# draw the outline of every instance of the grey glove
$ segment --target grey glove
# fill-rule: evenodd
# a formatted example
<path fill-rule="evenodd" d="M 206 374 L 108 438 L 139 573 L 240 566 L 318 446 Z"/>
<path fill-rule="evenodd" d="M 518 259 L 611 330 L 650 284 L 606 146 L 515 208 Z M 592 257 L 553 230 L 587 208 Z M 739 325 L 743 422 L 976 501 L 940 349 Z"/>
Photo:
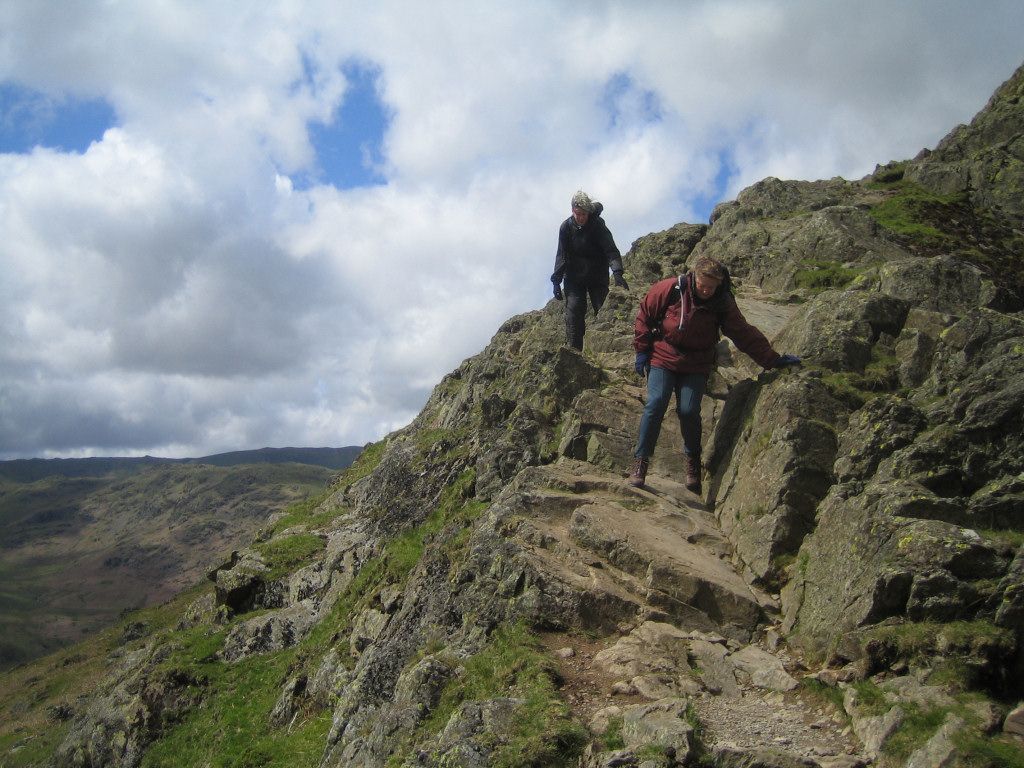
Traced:
<path fill-rule="evenodd" d="M 555 299 L 560 301 L 563 300 L 563 295 L 560 283 L 553 283 L 553 295 Z"/>
<path fill-rule="evenodd" d="M 614 271 L 613 274 L 614 282 L 616 286 L 624 289 L 628 291 L 629 287 L 623 276 L 622 271 Z"/>

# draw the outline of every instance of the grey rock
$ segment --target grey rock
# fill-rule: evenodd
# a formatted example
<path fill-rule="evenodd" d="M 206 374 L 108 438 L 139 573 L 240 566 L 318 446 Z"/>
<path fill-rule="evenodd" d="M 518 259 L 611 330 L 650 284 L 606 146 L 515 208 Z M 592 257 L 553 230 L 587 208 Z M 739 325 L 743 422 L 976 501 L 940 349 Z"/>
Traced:
<path fill-rule="evenodd" d="M 716 766 L 723 768 L 817 768 L 820 764 L 813 758 L 787 754 L 781 751 L 775 751 L 767 748 L 759 749 L 743 749 L 729 745 L 718 745 L 711 751 Z"/>
<path fill-rule="evenodd" d="M 730 655 L 728 659 L 733 665 L 735 669 L 747 677 L 753 685 L 762 688 L 777 691 L 791 691 L 799 686 L 799 682 L 787 673 L 781 660 L 776 656 L 754 645 L 750 645 Z"/>
<path fill-rule="evenodd" d="M 350 637 L 350 651 L 353 656 L 358 656 L 369 645 L 377 640 L 387 625 L 389 618 L 387 614 L 372 608 L 361 611 L 355 619 Z"/>
<path fill-rule="evenodd" d="M 215 585 L 215 597 L 217 605 L 224 606 L 233 613 L 244 613 L 258 607 L 267 607 L 263 593 L 267 586 L 264 578 L 269 569 L 257 553 L 251 550 L 232 551 L 228 562 L 220 566 L 209 574 Z"/>
<path fill-rule="evenodd" d="M 693 728 L 685 719 L 687 707 L 687 699 L 675 698 L 666 698 L 647 704 L 624 707 L 622 713 L 622 735 L 627 745 L 632 748 L 655 745 L 663 749 L 669 758 L 684 765 L 693 753 Z"/>
<path fill-rule="evenodd" d="M 716 643 L 711 643 L 701 640 L 692 640 L 690 646 L 690 660 L 698 677 L 706 689 L 711 693 L 734 697 L 739 695 L 740 689 L 736 682 L 733 665 L 728 659 L 728 651 L 724 646 Z"/>
<path fill-rule="evenodd" d="M 1019 704 L 1007 714 L 1003 724 L 1003 732 L 1016 737 L 1020 739 L 1024 739 L 1024 704 Z"/>
<path fill-rule="evenodd" d="M 219 656 L 228 662 L 235 662 L 254 655 L 277 651 L 293 646 L 307 634 L 315 623 L 315 614 L 311 606 L 305 602 L 244 621 L 237 625 L 229 632 Z"/>

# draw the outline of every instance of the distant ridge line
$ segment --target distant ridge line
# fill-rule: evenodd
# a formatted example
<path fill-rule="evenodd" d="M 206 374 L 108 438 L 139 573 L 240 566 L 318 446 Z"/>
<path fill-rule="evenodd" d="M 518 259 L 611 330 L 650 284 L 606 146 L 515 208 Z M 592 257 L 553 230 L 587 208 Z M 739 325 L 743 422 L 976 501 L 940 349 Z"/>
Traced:
<path fill-rule="evenodd" d="M 107 457 L 42 459 L 38 458 L 0 461 L 0 478 L 23 482 L 33 482 L 50 476 L 77 477 L 99 477 L 120 472 L 132 473 L 153 467 L 176 464 L 204 464 L 224 467 L 251 464 L 299 463 L 340 470 L 349 467 L 362 450 L 363 446 L 349 446 L 337 448 L 326 447 L 314 448 L 302 448 L 288 447 L 235 451 L 195 458 L 174 459 L 149 456 L 137 457 Z"/>

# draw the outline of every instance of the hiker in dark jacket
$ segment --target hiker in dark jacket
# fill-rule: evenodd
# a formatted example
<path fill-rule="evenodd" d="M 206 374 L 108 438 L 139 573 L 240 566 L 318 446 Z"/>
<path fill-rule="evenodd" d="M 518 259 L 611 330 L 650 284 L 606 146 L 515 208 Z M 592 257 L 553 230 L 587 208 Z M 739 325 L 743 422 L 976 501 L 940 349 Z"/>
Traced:
<path fill-rule="evenodd" d="M 580 189 L 571 200 L 572 215 L 560 225 L 554 271 L 551 277 L 554 298 L 562 301 L 564 281 L 565 315 L 567 344 L 582 351 L 585 328 L 585 319 L 588 295 L 595 315 L 603 304 L 609 292 L 609 268 L 613 273 L 616 286 L 629 290 L 623 275 L 622 260 L 611 233 L 601 216 L 603 205 L 594 201 Z"/>
<path fill-rule="evenodd" d="M 800 364 L 800 359 L 792 355 L 778 355 L 762 332 L 747 322 L 738 307 L 730 287 L 727 270 L 716 260 L 703 256 L 697 260 L 691 271 L 677 278 L 668 278 L 653 284 L 641 303 L 634 327 L 635 368 L 638 374 L 647 376 L 648 394 L 640 425 L 639 438 L 629 483 L 638 487 L 643 485 L 668 404 L 674 392 L 683 440 L 687 489 L 697 494 L 701 492 L 701 425 L 700 408 L 708 377 L 714 366 L 719 333 L 724 332 L 740 349 L 765 369 Z"/>

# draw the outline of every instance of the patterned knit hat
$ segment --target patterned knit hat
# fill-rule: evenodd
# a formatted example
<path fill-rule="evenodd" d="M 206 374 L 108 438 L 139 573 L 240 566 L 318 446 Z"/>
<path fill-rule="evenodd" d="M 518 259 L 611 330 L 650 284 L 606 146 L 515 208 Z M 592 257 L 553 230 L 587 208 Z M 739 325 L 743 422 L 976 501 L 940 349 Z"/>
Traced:
<path fill-rule="evenodd" d="M 594 204 L 589 195 L 582 190 L 578 190 L 573 196 L 571 202 L 572 208 L 577 208 L 589 214 L 593 212 L 594 208 Z"/>

